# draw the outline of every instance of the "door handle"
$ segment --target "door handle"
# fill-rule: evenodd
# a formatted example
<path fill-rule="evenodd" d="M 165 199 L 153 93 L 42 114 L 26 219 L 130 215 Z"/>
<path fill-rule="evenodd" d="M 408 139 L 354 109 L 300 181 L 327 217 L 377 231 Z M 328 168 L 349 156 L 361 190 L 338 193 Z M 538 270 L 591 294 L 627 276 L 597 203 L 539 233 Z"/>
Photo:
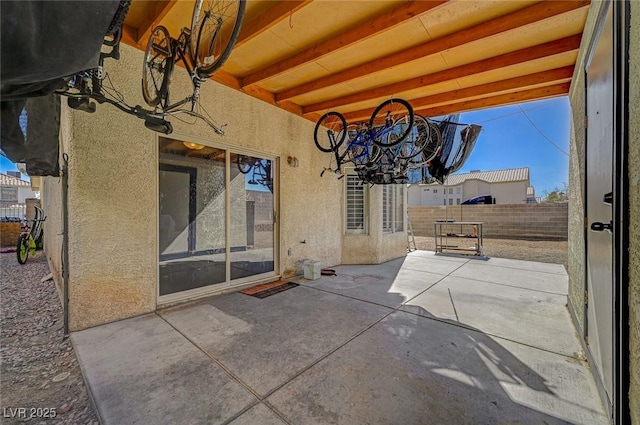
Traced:
<path fill-rule="evenodd" d="M 590 227 L 592 231 L 605 231 L 612 232 L 613 228 L 613 224 L 612 220 L 607 223 L 597 222 L 593 222 Z"/>

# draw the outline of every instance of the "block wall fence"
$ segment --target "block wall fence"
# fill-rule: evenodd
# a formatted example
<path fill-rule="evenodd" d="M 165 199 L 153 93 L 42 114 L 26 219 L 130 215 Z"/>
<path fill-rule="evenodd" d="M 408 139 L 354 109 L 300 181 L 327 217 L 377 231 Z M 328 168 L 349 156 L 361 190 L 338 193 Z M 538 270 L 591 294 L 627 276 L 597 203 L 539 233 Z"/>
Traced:
<path fill-rule="evenodd" d="M 434 236 L 434 222 L 439 219 L 452 219 L 456 221 L 474 221 L 483 222 L 483 236 L 491 238 L 567 240 L 568 230 L 568 203 L 545 203 L 541 204 L 515 204 L 440 206 L 408 206 L 408 212 L 414 236 Z"/>

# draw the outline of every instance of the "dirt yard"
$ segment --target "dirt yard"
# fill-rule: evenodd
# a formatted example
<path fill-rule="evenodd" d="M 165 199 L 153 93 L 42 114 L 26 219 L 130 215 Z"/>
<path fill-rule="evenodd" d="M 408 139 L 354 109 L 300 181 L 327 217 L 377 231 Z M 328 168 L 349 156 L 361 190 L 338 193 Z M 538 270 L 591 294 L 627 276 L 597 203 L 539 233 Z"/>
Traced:
<path fill-rule="evenodd" d="M 484 238 L 483 244 L 485 255 L 489 257 L 514 259 L 550 263 L 563 264 L 566 270 L 568 267 L 568 241 L 560 241 L 528 240 L 500 239 L 490 239 Z M 434 237 L 427 237 L 415 236 L 417 249 L 435 251 L 435 242 Z"/>
<path fill-rule="evenodd" d="M 0 401 L 0 424 L 42 424 L 97 425 L 98 421 L 88 397 L 77 360 L 70 341 L 63 338 L 63 318 L 61 306 L 53 281 L 40 281 L 50 273 L 45 256 L 41 251 L 34 257 L 30 257 L 25 265 L 18 264 L 15 252 L 0 253 L 0 391 L 2 395 Z"/>

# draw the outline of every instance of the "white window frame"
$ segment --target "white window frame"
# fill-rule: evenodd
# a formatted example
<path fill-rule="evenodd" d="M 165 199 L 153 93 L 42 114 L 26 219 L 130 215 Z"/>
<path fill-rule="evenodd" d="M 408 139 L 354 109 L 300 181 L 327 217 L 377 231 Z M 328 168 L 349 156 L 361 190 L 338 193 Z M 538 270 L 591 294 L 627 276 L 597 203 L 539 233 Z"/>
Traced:
<path fill-rule="evenodd" d="M 405 227 L 406 203 L 406 197 L 404 193 L 404 186 L 400 185 L 384 185 L 382 188 L 382 209 L 381 213 L 382 217 L 382 229 L 383 233 L 393 233 L 404 232 Z"/>
<path fill-rule="evenodd" d="M 347 235 L 361 235 L 369 233 L 369 217 L 368 219 L 369 190 L 368 185 L 362 183 L 362 182 L 357 174 L 348 172 L 345 179 L 344 192 L 344 212 L 343 216 L 344 222 L 344 233 Z M 350 208 L 357 209 L 358 205 L 350 206 L 350 201 L 355 200 L 350 196 L 360 196 L 355 193 L 350 194 L 350 190 L 356 190 L 362 194 L 362 199 L 361 212 L 355 211 Z M 358 227 L 351 227 L 353 221 L 349 219 L 350 214 L 354 215 L 358 214 L 362 214 L 362 228 Z"/>

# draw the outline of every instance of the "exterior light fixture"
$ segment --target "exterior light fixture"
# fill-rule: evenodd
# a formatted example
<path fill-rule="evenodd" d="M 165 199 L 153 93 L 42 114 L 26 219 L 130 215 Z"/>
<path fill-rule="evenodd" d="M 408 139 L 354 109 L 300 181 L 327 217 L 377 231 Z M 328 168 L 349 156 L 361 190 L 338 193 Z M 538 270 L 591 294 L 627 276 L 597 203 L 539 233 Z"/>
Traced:
<path fill-rule="evenodd" d="M 203 149 L 205 146 L 203 145 L 191 142 L 182 142 L 184 146 L 188 148 L 188 149 L 197 150 Z"/>

